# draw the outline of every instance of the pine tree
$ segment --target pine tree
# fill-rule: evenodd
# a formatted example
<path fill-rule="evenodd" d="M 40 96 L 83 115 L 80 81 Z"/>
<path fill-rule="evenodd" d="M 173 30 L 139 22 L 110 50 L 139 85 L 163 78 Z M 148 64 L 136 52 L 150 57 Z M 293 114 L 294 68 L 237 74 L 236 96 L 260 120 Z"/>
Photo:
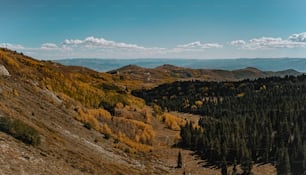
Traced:
<path fill-rule="evenodd" d="M 190 124 L 188 123 L 183 127 L 181 127 L 180 135 L 182 139 L 181 143 L 184 148 L 189 148 L 191 145 L 191 131 L 192 127 L 188 126 L 192 124 L 190 122 Z"/>
<path fill-rule="evenodd" d="M 238 175 L 237 169 L 236 165 L 237 167 L 237 163 L 235 159 L 234 161 L 232 173 L 232 175 Z"/>
<path fill-rule="evenodd" d="M 290 160 L 288 152 L 288 149 L 286 148 L 282 148 L 280 153 L 279 156 L 280 156 L 278 160 L 277 173 L 279 175 L 290 175 L 291 173 Z"/>
<path fill-rule="evenodd" d="M 250 159 L 251 158 L 246 158 L 246 159 L 242 161 L 241 166 L 242 171 L 243 169 L 243 174 L 241 175 L 251 175 L 252 165 L 253 167 L 252 162 Z"/>
<path fill-rule="evenodd" d="M 181 151 L 179 151 L 177 161 L 177 168 L 182 168 L 183 164 L 182 162 L 182 158 Z"/>
<path fill-rule="evenodd" d="M 223 175 L 227 175 L 228 174 L 227 171 L 227 164 L 225 160 L 223 160 L 221 166 L 221 174 Z"/>
<path fill-rule="evenodd" d="M 306 142 L 304 142 L 303 145 L 303 175 L 306 175 Z"/>

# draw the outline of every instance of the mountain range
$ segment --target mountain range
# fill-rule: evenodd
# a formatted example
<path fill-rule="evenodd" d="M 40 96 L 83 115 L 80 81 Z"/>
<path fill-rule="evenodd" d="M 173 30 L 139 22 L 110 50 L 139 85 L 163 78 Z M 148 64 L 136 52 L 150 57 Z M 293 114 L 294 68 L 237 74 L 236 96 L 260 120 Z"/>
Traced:
<path fill-rule="evenodd" d="M 205 69 L 194 69 L 174 66 L 172 65 L 167 64 L 152 68 L 146 68 L 140 67 L 136 65 L 128 65 L 115 70 L 109 71 L 108 73 L 119 76 L 121 80 L 126 80 L 134 82 L 138 86 L 132 86 L 134 84 L 126 85 L 133 89 L 142 88 L 150 88 L 160 84 L 178 81 L 198 80 L 205 81 L 237 81 L 245 79 L 253 79 L 269 77 L 275 76 L 280 77 L 288 75 L 298 76 L 296 75 L 302 74 L 292 69 L 280 71 L 272 72 L 274 71 L 262 71 L 258 69 L 252 67 L 248 67 L 243 69 L 233 70 Z"/>
<path fill-rule="evenodd" d="M 53 60 L 65 65 L 72 65 L 83 66 L 88 67 L 94 70 L 102 72 L 110 71 L 128 65 L 135 65 L 146 68 L 154 68 L 166 64 L 182 67 L 196 69 L 211 69 L 232 70 L 243 69 L 247 67 L 253 67 L 265 71 L 280 71 L 288 69 L 293 69 L 300 72 L 306 72 L 306 58 L 249 58 L 227 59 L 165 59 L 154 58 L 136 59 L 100 59 L 82 58 L 77 59 L 71 59 Z"/>

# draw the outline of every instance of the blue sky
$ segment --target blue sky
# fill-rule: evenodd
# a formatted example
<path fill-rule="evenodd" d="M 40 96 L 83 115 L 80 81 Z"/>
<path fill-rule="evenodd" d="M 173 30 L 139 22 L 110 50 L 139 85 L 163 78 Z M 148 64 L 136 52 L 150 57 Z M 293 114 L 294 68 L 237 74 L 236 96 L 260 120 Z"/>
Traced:
<path fill-rule="evenodd" d="M 61 1 L 57 0 L 0 0 L 0 47 L 7 47 L 40 59 L 79 58 L 81 57 L 110 58 L 242 58 L 275 57 L 306 57 L 306 0 L 300 0 L 92 0 L 88 1 L 72 0 Z"/>

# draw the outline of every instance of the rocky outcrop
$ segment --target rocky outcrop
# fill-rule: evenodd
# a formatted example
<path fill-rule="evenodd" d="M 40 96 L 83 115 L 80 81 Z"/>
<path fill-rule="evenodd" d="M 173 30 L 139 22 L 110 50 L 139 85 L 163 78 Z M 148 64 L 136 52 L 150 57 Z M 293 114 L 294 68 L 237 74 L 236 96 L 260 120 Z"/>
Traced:
<path fill-rule="evenodd" d="M 7 69 L 6 69 L 4 65 L 0 65 L 0 76 L 10 76 L 10 74 Z"/>

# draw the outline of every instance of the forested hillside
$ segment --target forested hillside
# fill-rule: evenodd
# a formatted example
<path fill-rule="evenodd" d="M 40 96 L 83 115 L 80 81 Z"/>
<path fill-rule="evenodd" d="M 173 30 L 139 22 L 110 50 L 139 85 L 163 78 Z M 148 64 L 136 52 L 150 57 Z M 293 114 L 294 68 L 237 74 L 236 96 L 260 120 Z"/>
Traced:
<path fill-rule="evenodd" d="M 253 81 L 247 80 L 236 82 L 203 82 L 199 81 L 177 82 L 170 84 L 165 84 L 150 90 L 133 91 L 134 95 L 144 98 L 148 104 L 157 104 L 165 111 L 177 111 L 198 114 L 206 118 L 202 117 L 197 124 L 193 124 L 189 123 L 181 127 L 181 147 L 193 150 L 204 159 L 206 159 L 213 165 L 220 166 L 225 174 L 226 166 L 240 164 L 245 174 L 250 174 L 253 164 L 258 163 L 273 163 L 277 168 L 278 174 L 295 174 L 297 175 L 305 173 L 306 166 L 306 75 L 296 76 L 287 76 L 283 78 L 272 77 L 270 78 L 261 78 Z"/>

